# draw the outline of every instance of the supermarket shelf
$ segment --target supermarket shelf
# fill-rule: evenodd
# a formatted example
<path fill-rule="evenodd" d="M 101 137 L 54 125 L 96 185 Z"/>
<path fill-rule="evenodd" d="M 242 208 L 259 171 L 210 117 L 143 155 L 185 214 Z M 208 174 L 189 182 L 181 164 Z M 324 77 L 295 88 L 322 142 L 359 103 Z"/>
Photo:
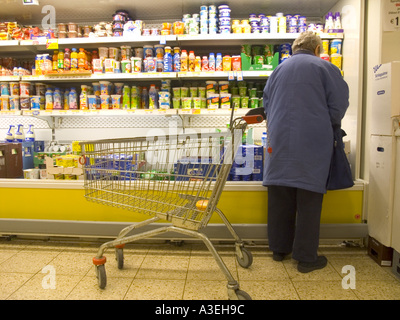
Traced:
<path fill-rule="evenodd" d="M 0 82 L 7 82 L 20 81 L 20 76 L 0 76 Z"/>
<path fill-rule="evenodd" d="M 54 116 L 58 117 L 85 116 L 89 117 L 96 116 L 125 116 L 148 115 L 163 115 L 167 116 L 180 115 L 194 115 L 217 116 L 229 116 L 231 113 L 231 109 L 224 109 L 218 108 L 216 109 L 134 109 L 120 110 L 116 109 L 112 110 L 40 110 L 28 110 L 6 111 L 1 111 L 0 115 L 19 115 L 26 116 L 49 117 Z M 249 109 L 240 109 L 235 109 L 235 116 L 242 116 L 246 114 Z"/>

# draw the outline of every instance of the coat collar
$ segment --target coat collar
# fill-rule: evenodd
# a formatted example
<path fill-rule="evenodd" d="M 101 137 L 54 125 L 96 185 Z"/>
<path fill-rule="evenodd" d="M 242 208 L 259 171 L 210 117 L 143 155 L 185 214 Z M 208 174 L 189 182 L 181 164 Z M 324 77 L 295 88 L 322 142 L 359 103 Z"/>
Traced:
<path fill-rule="evenodd" d="M 306 54 L 310 55 L 315 56 L 314 53 L 308 50 L 300 50 L 296 51 L 293 55 L 302 54 Z"/>

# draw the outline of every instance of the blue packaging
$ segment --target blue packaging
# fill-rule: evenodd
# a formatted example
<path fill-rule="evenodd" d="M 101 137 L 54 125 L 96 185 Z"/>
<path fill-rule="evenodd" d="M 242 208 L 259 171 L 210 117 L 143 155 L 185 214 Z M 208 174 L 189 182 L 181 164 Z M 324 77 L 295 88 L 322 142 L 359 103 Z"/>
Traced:
<path fill-rule="evenodd" d="M 216 165 L 212 165 L 212 158 L 196 157 L 186 157 L 178 160 L 174 165 L 174 171 L 176 175 L 176 181 L 183 181 L 196 180 L 198 179 L 203 180 L 206 176 L 208 180 L 216 180 L 216 169 L 215 171 Z"/>

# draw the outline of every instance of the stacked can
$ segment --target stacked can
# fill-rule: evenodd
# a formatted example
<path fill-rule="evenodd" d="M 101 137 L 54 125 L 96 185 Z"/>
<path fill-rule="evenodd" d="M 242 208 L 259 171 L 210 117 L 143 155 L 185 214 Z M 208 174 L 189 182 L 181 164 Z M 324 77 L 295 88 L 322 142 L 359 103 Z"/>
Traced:
<path fill-rule="evenodd" d="M 260 32 L 263 33 L 270 33 L 270 25 L 269 18 L 264 15 L 259 15 L 260 21 Z"/>
<path fill-rule="evenodd" d="M 199 14 L 192 14 L 194 15 L 188 14 L 184 14 L 183 17 L 183 19 L 185 34 L 198 34 L 199 32 L 199 25 L 200 19 Z"/>
<path fill-rule="evenodd" d="M 230 14 L 231 10 L 228 5 L 221 5 L 218 7 L 219 13 L 219 33 L 222 34 L 231 33 L 231 21 Z"/>
<path fill-rule="evenodd" d="M 200 34 L 208 34 L 208 7 L 204 5 L 203 4 L 200 8 Z"/>
<path fill-rule="evenodd" d="M 217 34 L 218 30 L 218 26 L 217 28 L 218 22 L 217 13 L 217 9 L 215 5 L 210 5 L 208 8 L 208 30 L 209 34 Z"/>

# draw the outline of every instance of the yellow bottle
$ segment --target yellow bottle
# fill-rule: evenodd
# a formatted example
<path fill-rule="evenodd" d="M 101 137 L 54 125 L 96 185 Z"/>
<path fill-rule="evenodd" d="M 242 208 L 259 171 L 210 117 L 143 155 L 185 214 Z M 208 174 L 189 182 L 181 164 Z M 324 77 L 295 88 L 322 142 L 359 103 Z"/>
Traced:
<path fill-rule="evenodd" d="M 64 68 L 64 53 L 61 49 L 58 54 L 58 70 L 62 70 L 63 72 Z"/>
<path fill-rule="evenodd" d="M 71 54 L 71 71 L 76 71 L 78 68 L 78 54 L 76 48 L 73 48 Z"/>
<path fill-rule="evenodd" d="M 86 55 L 83 48 L 81 48 L 79 49 L 78 58 L 78 68 L 80 71 L 85 70 L 85 67 L 87 63 L 86 60 Z"/>

